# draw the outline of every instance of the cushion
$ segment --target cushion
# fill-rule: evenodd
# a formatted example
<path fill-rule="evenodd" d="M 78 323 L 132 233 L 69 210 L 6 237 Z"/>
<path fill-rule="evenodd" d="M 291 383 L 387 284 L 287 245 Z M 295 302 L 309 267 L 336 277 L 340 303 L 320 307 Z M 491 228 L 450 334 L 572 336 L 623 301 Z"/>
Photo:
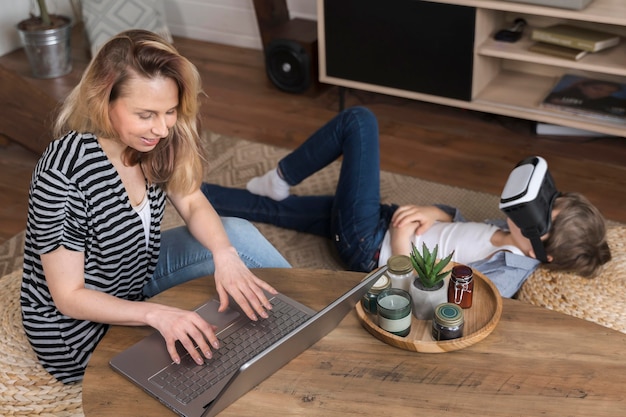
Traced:
<path fill-rule="evenodd" d="M 20 303 L 20 292 L 22 269 L 18 268 L 0 279 L 0 333 L 2 337 L 2 354 L 0 358 L 0 414 L 14 416 L 82 416 L 82 384 L 78 383 L 65 385 L 57 380 L 44 370 L 30 346 L 22 326 Z"/>
<path fill-rule="evenodd" d="M 541 267 L 534 272 L 523 285 L 517 297 L 520 300 L 594 322 L 601 325 L 626 333 L 626 298 L 624 294 L 626 287 L 626 226 L 620 225 L 608 227 L 607 236 L 612 258 L 603 268 L 597 277 L 590 279 L 571 273 L 552 271 Z"/>
<path fill-rule="evenodd" d="M 90 50 L 93 57 L 100 47 L 112 37 L 123 31 L 130 29 L 143 29 L 153 31 L 172 43 L 172 37 L 166 23 L 163 0 L 82 0 L 82 14 L 87 38 L 90 44 Z"/>

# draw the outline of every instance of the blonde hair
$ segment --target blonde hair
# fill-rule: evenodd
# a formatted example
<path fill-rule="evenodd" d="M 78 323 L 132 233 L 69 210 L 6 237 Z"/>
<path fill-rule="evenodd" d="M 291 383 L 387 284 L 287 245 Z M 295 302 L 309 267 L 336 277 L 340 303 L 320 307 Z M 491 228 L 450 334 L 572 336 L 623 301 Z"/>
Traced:
<path fill-rule="evenodd" d="M 547 253 L 552 257 L 552 261 L 542 265 L 551 269 L 575 272 L 586 277 L 594 277 L 603 265 L 611 259 L 611 255 L 607 240 L 605 220 L 597 208 L 590 203 L 581 193 L 564 193 L 556 199 L 553 209 L 558 212 L 554 219 L 552 227 L 544 244 Z"/>
<path fill-rule="evenodd" d="M 200 76 L 195 66 L 166 41 L 152 32 L 141 30 L 130 30 L 116 35 L 103 46 L 88 66 L 79 83 L 72 91 L 60 109 L 54 128 L 55 137 L 60 136 L 69 130 L 92 133 L 96 136 L 117 139 L 118 135 L 111 123 L 109 116 L 109 104 L 124 94 L 130 80 L 137 77 L 153 78 L 164 77 L 172 79 L 178 87 L 177 121 L 168 134 L 151 152 L 143 153 L 128 147 L 123 154 L 124 163 L 131 166 L 140 163 L 148 181 L 161 185 L 168 190 L 189 192 L 200 185 L 203 169 L 199 136 L 199 96 L 202 92 Z"/>

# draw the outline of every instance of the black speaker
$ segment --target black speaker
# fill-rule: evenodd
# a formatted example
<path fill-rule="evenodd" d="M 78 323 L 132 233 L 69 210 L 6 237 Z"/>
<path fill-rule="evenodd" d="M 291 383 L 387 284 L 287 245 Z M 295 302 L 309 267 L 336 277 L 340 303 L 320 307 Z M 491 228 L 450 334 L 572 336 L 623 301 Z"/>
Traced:
<path fill-rule="evenodd" d="M 301 93 L 307 90 L 311 84 L 311 58 L 305 48 L 299 43 L 293 40 L 285 39 L 274 39 L 268 45 L 265 50 L 265 61 L 266 71 L 269 78 L 274 85 L 281 90 L 292 93 Z"/>
<path fill-rule="evenodd" d="M 319 86 L 317 64 L 318 66 L 317 49 L 317 23 L 311 20 L 298 18 L 290 18 L 286 0 L 254 0 L 254 5 L 263 47 L 266 73 L 272 84 L 282 91 L 293 93 L 316 92 Z"/>

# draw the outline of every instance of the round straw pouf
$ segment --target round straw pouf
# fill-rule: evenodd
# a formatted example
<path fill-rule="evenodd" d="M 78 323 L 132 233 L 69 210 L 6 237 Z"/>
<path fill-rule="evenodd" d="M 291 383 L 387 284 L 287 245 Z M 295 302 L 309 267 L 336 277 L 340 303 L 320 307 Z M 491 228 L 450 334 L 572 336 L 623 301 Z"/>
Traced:
<path fill-rule="evenodd" d="M 81 384 L 64 385 L 47 373 L 39 363 L 28 342 L 22 326 L 20 307 L 20 288 L 22 271 L 18 270 L 0 278 L 0 341 L 2 348 L 2 355 L 0 355 L 0 413 L 4 416 L 48 416 L 52 417 L 83 416 L 82 405 Z"/>
<path fill-rule="evenodd" d="M 585 278 L 574 273 L 555 272 L 540 267 L 532 274 L 524 284 L 518 294 L 518 299 L 535 305 L 544 307 L 580 318 L 626 333 L 626 298 L 624 294 L 626 286 L 626 226 L 610 226 L 607 231 L 608 244 L 611 250 L 612 258 L 595 278 Z"/>

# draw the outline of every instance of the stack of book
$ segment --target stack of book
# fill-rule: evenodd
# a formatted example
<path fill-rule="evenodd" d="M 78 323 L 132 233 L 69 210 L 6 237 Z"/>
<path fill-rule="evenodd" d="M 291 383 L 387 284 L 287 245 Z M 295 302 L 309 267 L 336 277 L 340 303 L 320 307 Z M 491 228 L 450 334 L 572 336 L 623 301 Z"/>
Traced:
<path fill-rule="evenodd" d="M 531 39 L 537 42 L 528 47 L 530 51 L 573 60 L 579 60 L 589 53 L 597 52 L 614 46 L 619 44 L 620 40 L 619 36 L 615 34 L 584 28 L 579 27 L 567 24 L 559 24 L 542 28 L 535 28 L 532 32 Z"/>
<path fill-rule="evenodd" d="M 572 114 L 585 116 L 597 119 L 626 124 L 626 84 L 604 79 L 597 79 L 571 74 L 565 74 L 559 80 L 552 90 L 543 100 L 541 104 L 542 107 Z"/>

